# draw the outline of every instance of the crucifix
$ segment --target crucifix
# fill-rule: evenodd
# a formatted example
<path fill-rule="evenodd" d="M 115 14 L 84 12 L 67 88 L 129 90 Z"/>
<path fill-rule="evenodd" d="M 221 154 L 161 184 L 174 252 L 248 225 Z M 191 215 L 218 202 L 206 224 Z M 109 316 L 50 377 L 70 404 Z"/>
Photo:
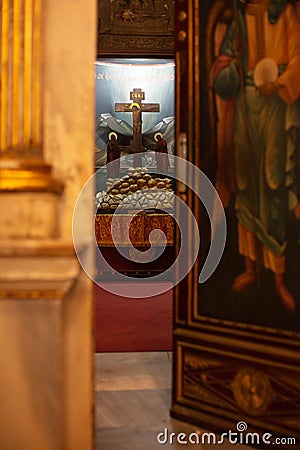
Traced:
<path fill-rule="evenodd" d="M 160 105 L 157 103 L 142 103 L 145 98 L 145 92 L 142 92 L 142 89 L 138 88 L 134 88 L 132 92 L 130 92 L 130 97 L 131 103 L 115 103 L 115 112 L 132 112 L 133 118 L 133 138 L 130 143 L 130 147 L 133 154 L 133 163 L 134 167 L 141 167 L 142 163 L 141 156 L 136 154 L 143 152 L 142 143 L 142 112 L 160 112 Z"/>

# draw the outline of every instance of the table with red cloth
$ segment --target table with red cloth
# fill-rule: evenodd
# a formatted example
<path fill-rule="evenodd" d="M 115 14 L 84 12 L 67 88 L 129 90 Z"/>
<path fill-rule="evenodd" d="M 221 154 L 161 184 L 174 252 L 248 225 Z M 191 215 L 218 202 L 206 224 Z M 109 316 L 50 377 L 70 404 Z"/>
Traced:
<path fill-rule="evenodd" d="M 129 214 L 118 214 L 117 217 L 112 213 L 98 213 L 95 218 L 95 232 L 96 240 L 99 250 L 107 263 L 112 267 L 109 271 L 104 265 L 102 259 L 96 251 L 96 262 L 99 275 L 112 275 L 116 272 L 137 276 L 152 275 L 163 272 L 173 263 L 175 251 L 174 245 L 175 223 L 173 218 L 170 214 L 160 213 L 142 212 L 132 216 Z M 132 246 L 141 252 L 150 249 L 149 235 L 152 230 L 151 239 L 152 242 L 151 251 L 153 255 L 164 245 L 165 249 L 161 256 L 148 263 L 140 263 L 133 261 L 130 255 L 132 251 Z M 163 245 L 159 235 L 155 233 L 155 230 L 162 230 L 165 236 L 166 243 Z M 127 257 L 122 256 L 118 251 L 115 245 L 122 248 Z M 113 217 L 114 219 L 114 240 L 111 229 Z"/>

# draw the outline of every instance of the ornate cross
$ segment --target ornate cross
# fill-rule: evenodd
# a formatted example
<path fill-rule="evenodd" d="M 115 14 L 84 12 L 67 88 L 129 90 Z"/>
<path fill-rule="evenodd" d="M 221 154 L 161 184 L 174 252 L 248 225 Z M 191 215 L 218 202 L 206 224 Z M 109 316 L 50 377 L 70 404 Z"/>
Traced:
<path fill-rule="evenodd" d="M 131 103 L 115 103 L 115 112 L 132 112 L 133 116 L 133 138 L 130 143 L 130 147 L 134 155 L 134 167 L 141 166 L 141 156 L 137 157 L 136 153 L 139 153 L 143 151 L 142 144 L 142 112 L 160 112 L 160 105 L 157 103 L 142 103 L 145 98 L 145 93 L 139 88 L 135 88 L 130 94 Z"/>

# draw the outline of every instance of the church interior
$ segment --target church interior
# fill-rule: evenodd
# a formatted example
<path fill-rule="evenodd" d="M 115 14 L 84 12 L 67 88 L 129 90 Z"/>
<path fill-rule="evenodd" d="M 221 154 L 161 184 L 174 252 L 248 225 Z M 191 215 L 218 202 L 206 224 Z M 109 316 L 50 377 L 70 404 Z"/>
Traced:
<path fill-rule="evenodd" d="M 300 302 L 299 298 L 300 242 L 300 193 L 299 173 L 300 123 L 300 2 L 295 0 L 95 0 L 1 0 L 0 5 L 0 413 L 0 450 L 126 450 L 171 448 L 266 448 L 269 444 L 300 449 Z"/>

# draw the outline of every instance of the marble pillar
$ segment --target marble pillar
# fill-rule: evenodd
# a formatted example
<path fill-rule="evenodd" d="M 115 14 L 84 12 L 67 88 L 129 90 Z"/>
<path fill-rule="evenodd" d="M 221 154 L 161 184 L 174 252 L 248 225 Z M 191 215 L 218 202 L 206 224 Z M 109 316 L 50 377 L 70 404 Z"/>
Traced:
<path fill-rule="evenodd" d="M 1 5 L 1 42 L 0 144 L 0 275 L 0 450 L 89 450 L 93 448 L 93 342 L 92 329 L 93 307 L 92 283 L 79 265 L 72 242 L 72 215 L 77 198 L 83 186 L 93 171 L 94 133 L 94 82 L 93 67 L 96 45 L 96 0 L 2 0 Z M 90 241 L 93 234 L 93 192 L 89 192 L 84 203 L 81 243 L 83 251 L 91 255 Z"/>

